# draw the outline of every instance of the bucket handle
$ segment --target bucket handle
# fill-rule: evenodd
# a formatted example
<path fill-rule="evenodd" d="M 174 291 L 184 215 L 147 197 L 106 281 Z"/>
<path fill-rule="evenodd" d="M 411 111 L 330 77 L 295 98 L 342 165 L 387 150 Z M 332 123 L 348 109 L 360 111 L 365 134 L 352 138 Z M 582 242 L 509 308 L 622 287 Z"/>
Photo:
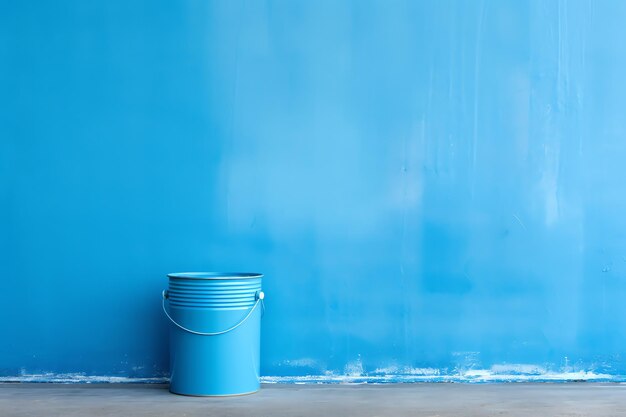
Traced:
<path fill-rule="evenodd" d="M 190 333 L 203 336 L 215 336 L 227 333 L 237 328 L 246 322 L 258 305 L 261 303 L 264 312 L 265 309 L 263 300 L 264 298 L 264 292 L 258 290 L 255 294 L 255 304 L 246 315 L 243 319 L 233 326 L 225 330 L 217 332 L 200 332 L 189 329 L 181 325 L 174 320 L 170 315 L 167 310 L 165 306 L 165 302 L 169 297 L 167 290 L 163 290 L 162 295 L 162 307 L 165 314 L 171 322 L 181 329 Z"/>

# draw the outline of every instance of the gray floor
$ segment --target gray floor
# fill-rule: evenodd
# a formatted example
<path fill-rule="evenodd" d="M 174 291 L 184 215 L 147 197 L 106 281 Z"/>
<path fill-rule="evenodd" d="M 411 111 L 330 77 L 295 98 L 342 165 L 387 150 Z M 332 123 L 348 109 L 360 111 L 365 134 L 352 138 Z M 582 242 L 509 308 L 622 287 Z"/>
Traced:
<path fill-rule="evenodd" d="M 135 385 L 99 384 L 64 385 L 58 384 L 0 384 L 0 417 L 27 416 L 126 416 L 252 416 L 256 417 L 305 416 L 360 416 L 534 416 L 626 416 L 626 385 L 582 383 L 564 384 L 486 384 L 476 385 L 440 383 L 434 384 L 345 385 L 265 385 L 259 393 L 247 396 L 223 398 L 203 398 L 187 397 L 170 394 L 165 385 Z"/>

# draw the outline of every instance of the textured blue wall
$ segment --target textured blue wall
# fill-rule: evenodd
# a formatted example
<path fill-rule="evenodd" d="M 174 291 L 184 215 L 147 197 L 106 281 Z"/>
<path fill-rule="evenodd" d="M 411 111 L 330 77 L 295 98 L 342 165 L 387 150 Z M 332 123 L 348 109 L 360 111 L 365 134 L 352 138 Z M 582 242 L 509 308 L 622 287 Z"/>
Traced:
<path fill-rule="evenodd" d="M 266 273 L 267 313 L 264 320 L 262 362 L 264 375 L 487 374 L 591 371 L 615 376 L 626 374 L 626 98 L 625 1 L 148 1 L 1 1 L 0 13 L 0 376 L 76 373 L 129 377 L 159 377 L 167 374 L 167 325 L 159 309 L 166 272 L 189 270 L 252 270 Z"/>

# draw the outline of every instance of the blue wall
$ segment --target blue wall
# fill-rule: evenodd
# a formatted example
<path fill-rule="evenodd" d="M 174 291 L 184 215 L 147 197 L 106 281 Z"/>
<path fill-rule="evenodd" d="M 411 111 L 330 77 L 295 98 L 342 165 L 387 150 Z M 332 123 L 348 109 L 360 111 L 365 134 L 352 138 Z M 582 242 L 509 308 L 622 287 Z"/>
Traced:
<path fill-rule="evenodd" d="M 266 273 L 267 312 L 263 329 L 262 372 L 271 376 L 408 374 L 537 373 L 587 371 L 615 376 L 626 374 L 626 84 L 626 3 L 618 1 L 146 1 L 0 1 L 0 376 L 77 373 L 126 377 L 167 376 L 167 324 L 160 311 L 160 290 L 166 286 L 166 272 L 193 270 L 252 270 Z"/>

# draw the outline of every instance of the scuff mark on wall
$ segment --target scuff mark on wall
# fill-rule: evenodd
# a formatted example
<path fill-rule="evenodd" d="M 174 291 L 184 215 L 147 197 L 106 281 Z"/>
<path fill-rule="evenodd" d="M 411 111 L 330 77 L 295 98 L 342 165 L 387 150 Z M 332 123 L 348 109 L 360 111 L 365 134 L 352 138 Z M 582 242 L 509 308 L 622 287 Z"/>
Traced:
<path fill-rule="evenodd" d="M 345 384 L 439 382 L 474 383 L 519 382 L 626 382 L 626 375 L 614 375 L 598 373 L 590 371 L 555 372 L 537 372 L 541 367 L 530 365 L 525 365 L 521 368 L 483 369 L 473 370 L 458 374 L 447 374 L 436 369 L 407 369 L 407 373 L 389 374 L 384 373 L 367 375 L 329 373 L 322 375 L 274 376 L 261 376 L 261 383 L 323 384 Z M 64 374 L 44 373 L 26 374 L 16 376 L 0 376 L 0 383 L 140 383 L 163 384 L 170 382 L 168 377 L 154 378 L 137 378 L 94 375 L 87 375 L 80 373 L 70 373 Z"/>

